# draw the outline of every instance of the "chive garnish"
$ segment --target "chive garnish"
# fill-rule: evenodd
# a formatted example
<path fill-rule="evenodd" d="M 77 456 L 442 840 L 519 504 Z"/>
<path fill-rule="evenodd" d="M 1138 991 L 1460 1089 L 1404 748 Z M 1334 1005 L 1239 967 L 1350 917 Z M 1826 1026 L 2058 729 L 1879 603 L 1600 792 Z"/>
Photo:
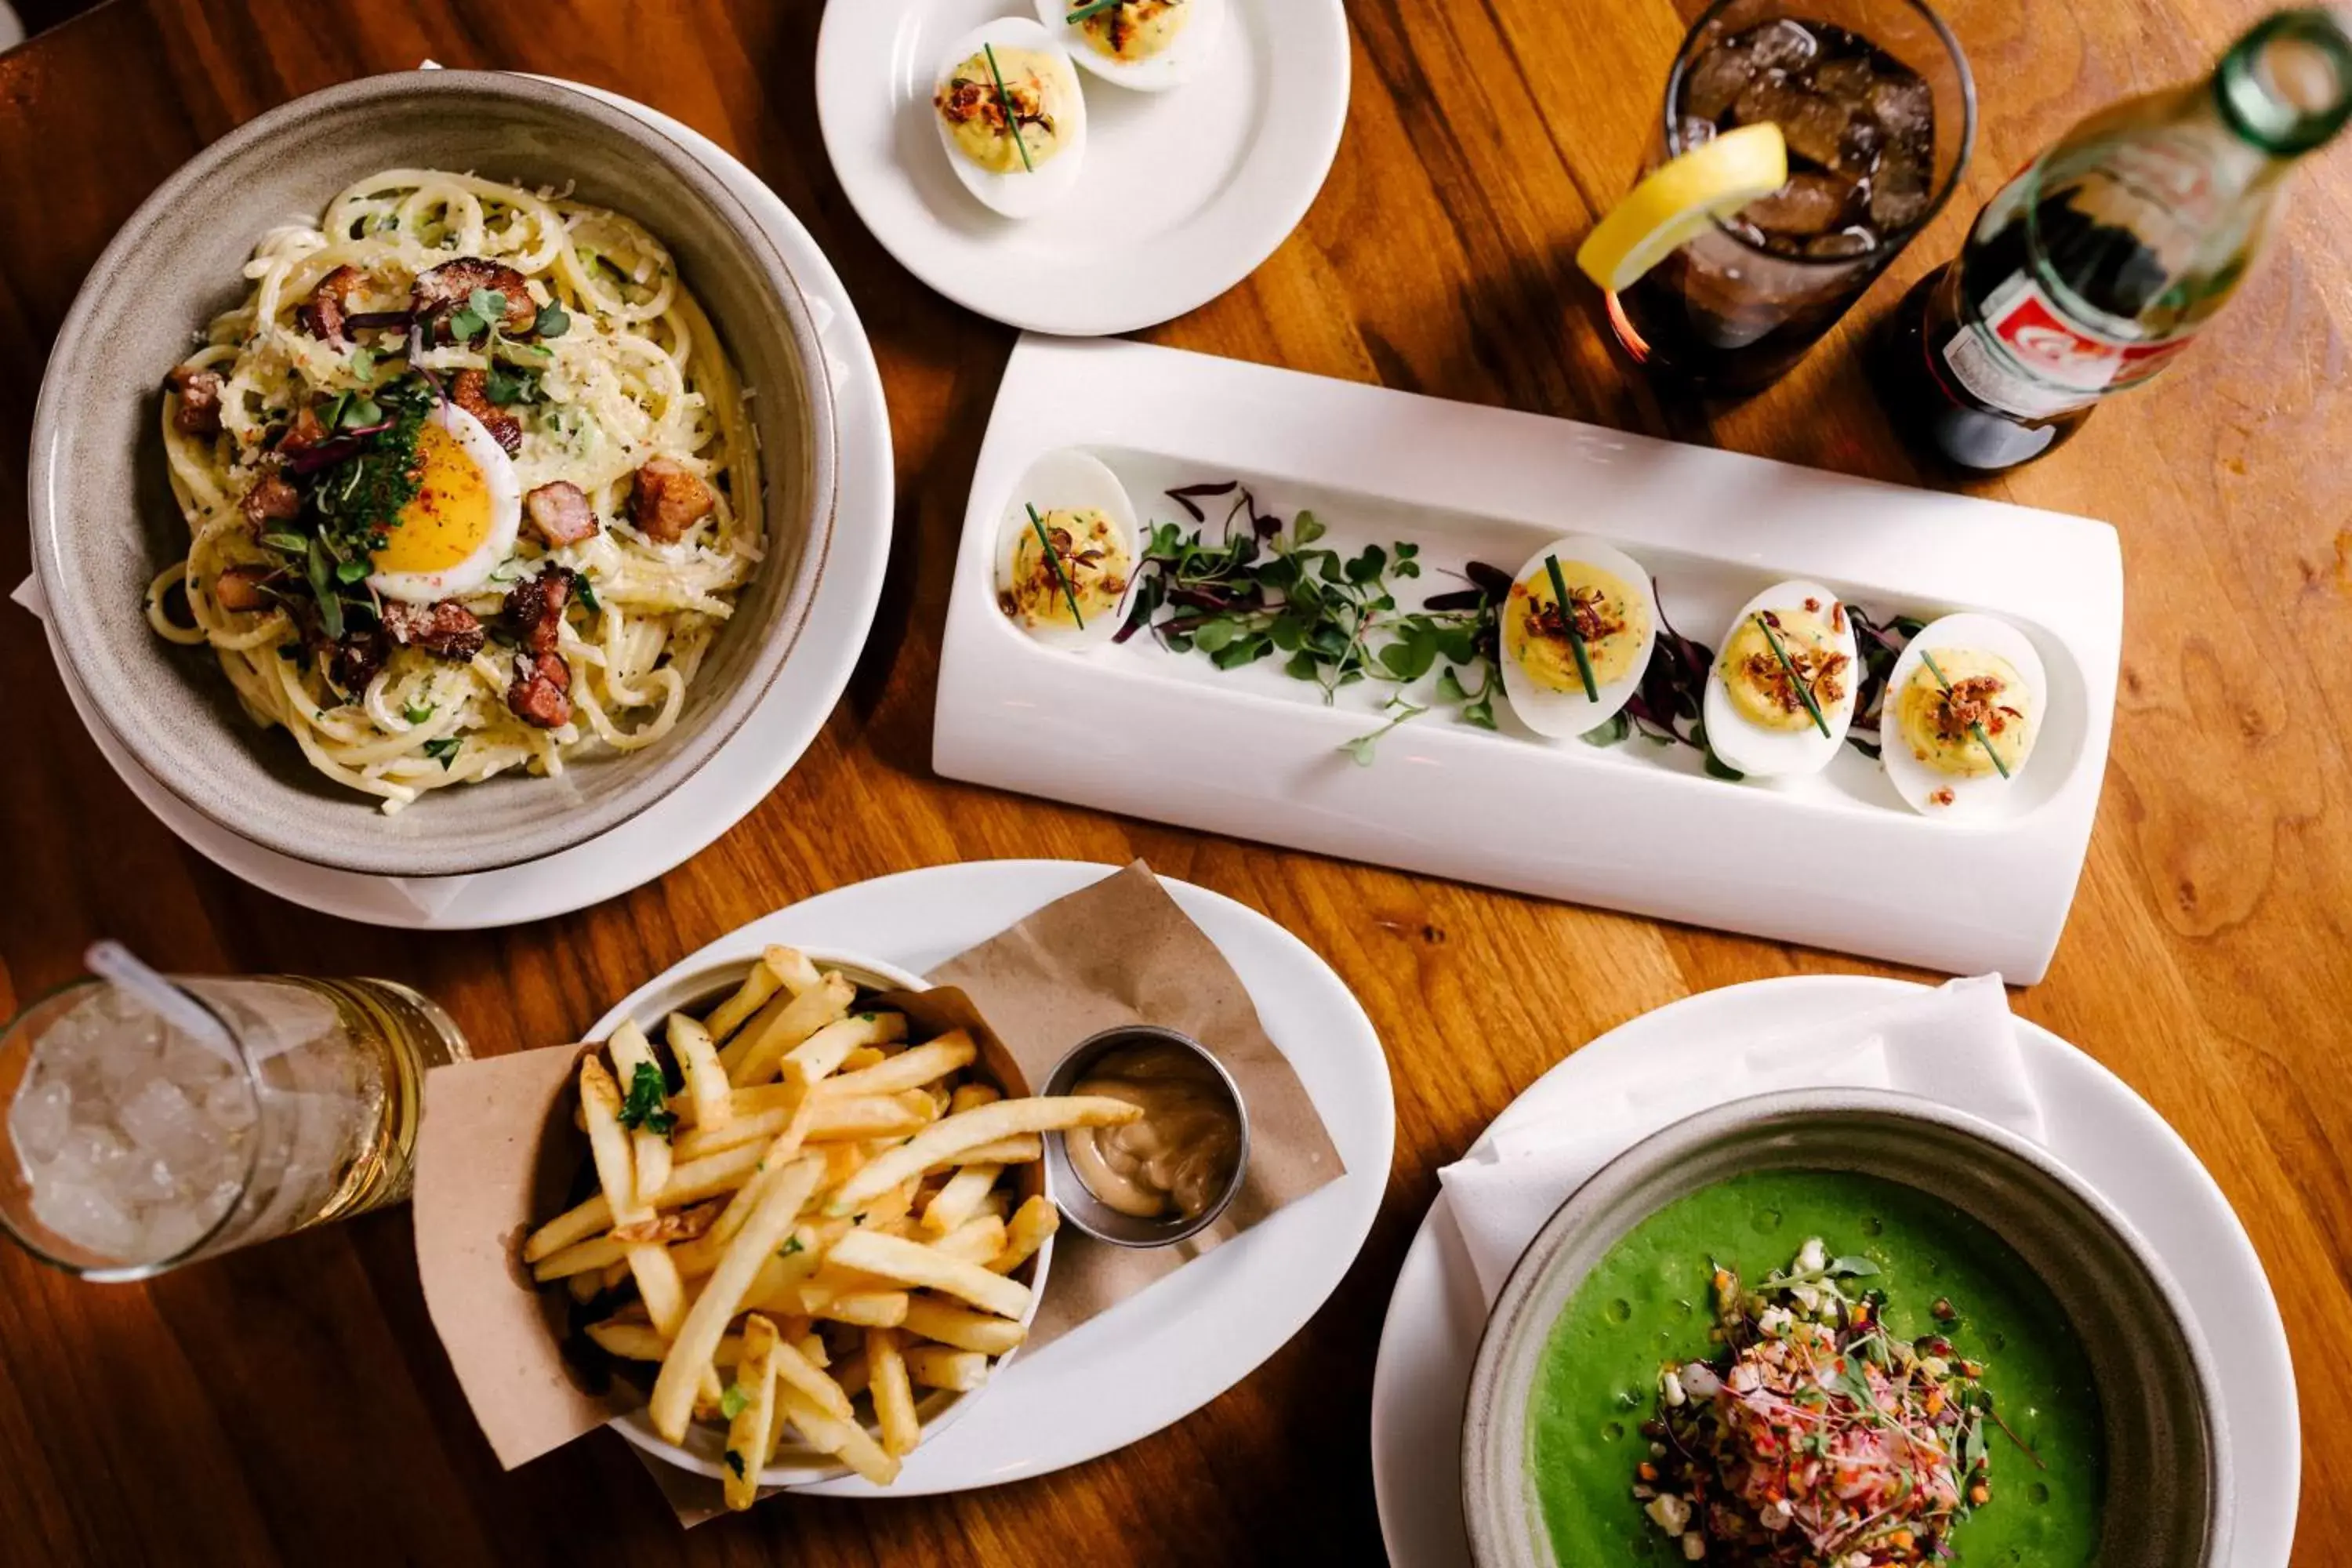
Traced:
<path fill-rule="evenodd" d="M 1024 503 L 1028 515 L 1052 572 L 1062 590 L 1079 630 L 1084 630 L 1083 616 L 1073 587 L 1052 544 L 1048 531 L 1034 505 Z"/>
<path fill-rule="evenodd" d="M 1974 737 L 1986 752 L 2000 777 L 2005 780 L 2011 777 L 2010 771 L 2000 757 L 1981 722 L 1971 720 L 1969 728 Z M 1932 654 L 1922 649 L 1923 662 L 1937 680 L 1948 704 L 1953 695 L 1953 688 L 1933 658 Z"/>
<path fill-rule="evenodd" d="M 1753 617 L 1785 670 L 1812 721 L 1825 738 L 1832 734 L 1815 698 L 1772 628 L 1766 613 L 1759 611 Z"/>
<path fill-rule="evenodd" d="M 1568 590 L 1556 555 L 1547 555 L 1545 564 L 1574 658 L 1588 700 L 1597 702 L 1599 699 L 1598 688 L 1581 632 L 1576 621 L 1574 602 Z"/>
<path fill-rule="evenodd" d="M 1091 0 L 1070 12 L 1066 17 L 1066 25 L 1075 26 L 1096 16 L 1118 9 L 1127 0 Z"/>
<path fill-rule="evenodd" d="M 1008 132 L 1013 139 L 1025 172 L 1034 173 L 1034 165 L 1028 154 L 1013 105 L 1004 83 L 992 44 L 983 43 L 983 53 L 989 66 L 994 88 Z"/>

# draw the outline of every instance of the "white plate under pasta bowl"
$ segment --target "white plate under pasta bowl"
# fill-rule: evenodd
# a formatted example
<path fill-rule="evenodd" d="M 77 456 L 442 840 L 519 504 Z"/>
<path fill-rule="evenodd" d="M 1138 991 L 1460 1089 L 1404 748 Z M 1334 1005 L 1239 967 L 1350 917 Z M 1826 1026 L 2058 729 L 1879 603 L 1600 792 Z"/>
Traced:
<path fill-rule="evenodd" d="M 693 153 L 640 117 L 566 88 L 509 73 L 445 71 L 371 76 L 315 93 L 250 121 L 190 159 L 131 216 L 84 281 L 46 369 L 28 463 L 32 552 L 58 647 L 106 726 L 164 787 L 216 824 L 284 856 L 341 869 L 406 877 L 470 875 L 559 854 L 630 819 L 690 777 L 731 739 L 800 643 L 835 528 L 837 435 L 814 316 L 782 254 L 744 205 Z M 586 527 L 547 549 L 560 565 L 596 560 L 605 599 L 575 594 L 589 619 L 538 628 L 564 639 L 562 661 L 509 657 L 499 599 L 536 565 L 518 547 L 523 489 L 570 482 Z M 415 446 L 410 492 L 391 493 L 387 453 L 413 391 L 429 440 Z M 161 391 L 205 322 L 210 399 Z M 699 509 L 646 521 L 656 456 Z M 194 534 L 198 560 L 181 609 L 167 568 Z M 363 297 L 352 314 L 318 302 L 338 278 Z M 430 631 L 395 625 L 386 601 L 413 597 Z M 429 303 L 431 287 L 472 290 L 466 311 Z M 618 489 L 635 473 L 639 528 L 623 518 Z M 199 620 L 194 647 L 157 633 Z M 390 495 L 399 525 L 364 522 Z M 648 645 L 676 657 L 634 670 Z M 709 605 L 709 625 L 667 617 Z M 160 595 L 158 626 L 134 612 Z"/>
<path fill-rule="evenodd" d="M 668 795 L 640 815 L 584 843 L 537 861 L 466 877 L 393 878 L 334 868 L 282 855 L 220 826 L 162 785 L 102 723 L 63 658 L 56 627 L 48 627 L 50 646 L 67 689 L 94 741 L 134 795 L 184 842 L 236 876 L 303 907 L 362 922 L 426 929 L 483 929 L 547 918 L 604 900 L 659 877 L 719 837 L 755 806 L 793 765 L 840 699 L 870 627 L 887 564 L 894 506 L 894 483 L 888 427 L 878 369 L 848 290 L 814 238 L 777 195 L 725 150 L 661 112 L 599 89 L 563 83 L 629 111 L 690 150 L 751 212 L 800 279 L 817 326 L 835 402 L 840 484 L 834 543 L 799 645 L 730 741 Z M 47 620 L 48 612 L 30 581 L 16 596 Z"/>
<path fill-rule="evenodd" d="M 1080 75 L 1087 129 L 1075 186 L 1050 210 L 1019 222 L 992 213 L 961 182 L 931 125 L 934 82 L 958 42 L 996 18 L 1037 18 L 1032 0 L 835 0 L 827 5 L 816 58 L 817 106 L 826 153 L 857 214 L 888 251 L 929 287 L 979 314 L 1026 330 L 1082 337 L 1137 331 L 1189 312 L 1242 281 L 1275 251 L 1309 209 L 1339 151 L 1349 100 L 1350 41 L 1341 0 L 1228 0 L 1213 45 L 1181 84 L 1164 91 L 1132 91 L 1091 70 Z"/>
<path fill-rule="evenodd" d="M 2231 1440 L 2237 1497 L 2228 1568 L 2286 1568 L 2292 1549 L 2299 1492 L 2300 1437 L 2294 1379 L 2280 1310 L 2258 1257 L 2228 1200 L 2179 1134 L 2122 1080 L 2088 1055 L 2042 1026 L 2020 1018 L 2015 1025 L 2027 1084 L 2041 1108 L 2047 1150 L 2107 1201 L 2168 1269 L 2210 1353 L 2220 1384 L 2216 1425 Z M 1414 1236 L 1390 1301 L 1375 1366 L 1370 1431 L 1375 1496 L 1387 1552 L 1395 1568 L 1467 1568 L 1473 1560 L 1464 1516 L 1461 1434 L 1472 1370 L 1489 1308 L 1447 1198 L 1441 1194 Z M 1639 1016 L 1576 1051 L 1517 1096 L 1473 1147 L 1578 1108 L 1643 1102 L 1664 1084 L 1719 1083 L 1721 1101 L 1749 1091 L 1715 1070 L 1739 1044 L 1813 1030 L 1923 992 L 1911 982 L 1829 974 L 1760 981 L 1701 994 Z"/>
<path fill-rule="evenodd" d="M 850 1476 L 793 1488 L 799 1492 L 873 1499 L 967 1490 L 1045 1474 L 1128 1446 L 1191 1414 L 1249 1374 L 1295 1334 L 1339 1286 L 1368 1235 L 1388 1180 L 1395 1135 L 1392 1087 L 1376 1031 L 1346 985 L 1314 952 L 1272 920 L 1215 892 L 1162 877 L 1165 890 L 1220 950 L 1246 989 L 1268 1037 L 1297 1073 L 1347 1168 L 1343 1176 L 1035 1351 L 1011 1362 L 960 1409 L 954 1424 L 924 1439 L 887 1489 Z M 660 1006 L 678 976 L 705 973 L 721 963 L 751 962 L 767 943 L 862 954 L 919 975 L 1117 869 L 1107 865 L 1052 860 L 998 860 L 939 867 L 877 879 L 817 896 L 753 922 L 707 946 L 622 1001 L 590 1029 L 591 1038 Z"/>

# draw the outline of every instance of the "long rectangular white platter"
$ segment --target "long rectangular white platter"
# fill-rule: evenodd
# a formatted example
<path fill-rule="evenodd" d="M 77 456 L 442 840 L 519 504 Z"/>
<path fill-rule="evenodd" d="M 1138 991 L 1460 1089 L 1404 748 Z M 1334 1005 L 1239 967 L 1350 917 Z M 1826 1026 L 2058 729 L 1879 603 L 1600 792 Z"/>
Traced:
<path fill-rule="evenodd" d="M 945 636 L 933 757 L 942 775 L 1256 840 L 1501 888 L 1964 973 L 1994 971 L 2028 984 L 2046 973 L 2080 877 L 2105 767 L 2122 635 L 2121 553 L 2112 527 L 2089 520 L 1829 474 L 1746 456 L 1134 343 L 1024 338 L 1008 364 L 971 490 Z M 1813 578 L 1880 617 L 1979 609 L 2019 626 L 2048 667 L 2049 703 L 2033 756 L 1996 820 L 1932 821 L 1906 807 L 1877 763 L 1849 747 L 1819 776 L 1771 783 L 1706 777 L 1696 752 L 1633 741 L 1609 748 L 1536 737 L 1496 703 L 1499 731 L 1462 723 L 1444 704 L 1386 736 L 1364 767 L 1343 746 L 1380 725 L 1391 688 L 1373 681 L 1341 689 L 1335 704 L 1270 661 L 1227 671 L 1142 637 L 1079 652 L 1034 642 L 997 608 L 997 558 L 1016 485 L 1035 458 L 1063 447 L 1091 451 L 1126 484 L 1142 522 L 1193 523 L 1163 492 L 1173 486 L 1238 479 L 1284 521 L 1311 509 L 1343 555 L 1371 542 L 1417 544 L 1424 574 L 1400 586 L 1400 608 L 1452 587 L 1474 559 L 1513 572 L 1552 538 L 1575 532 L 1608 538 L 1652 572 L 1667 621 L 1710 647 L 1748 596 L 1782 577 Z"/>

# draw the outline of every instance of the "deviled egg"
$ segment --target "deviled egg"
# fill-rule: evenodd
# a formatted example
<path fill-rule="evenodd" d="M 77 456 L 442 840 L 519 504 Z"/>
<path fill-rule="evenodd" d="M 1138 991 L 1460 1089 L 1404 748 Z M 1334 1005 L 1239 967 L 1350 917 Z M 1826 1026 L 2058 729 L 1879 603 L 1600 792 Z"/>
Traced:
<path fill-rule="evenodd" d="M 1907 804 L 1926 815 L 1954 817 L 1995 813 L 2005 804 L 2005 793 L 2026 766 L 2039 734 L 2048 698 L 2045 668 L 2029 639 L 2014 626 L 1989 616 L 1964 613 L 1946 616 L 1927 626 L 1908 642 L 1891 671 L 1882 713 L 1882 755 L 1891 781 Z"/>
<path fill-rule="evenodd" d="M 1638 563 L 1611 545 L 1592 538 L 1561 538 L 1538 553 L 1517 575 L 1500 612 L 1503 685 L 1512 709 L 1529 728 L 1553 738 L 1576 738 L 1616 716 L 1635 692 L 1649 665 L 1658 618 L 1651 578 Z"/>
<path fill-rule="evenodd" d="M 1227 0 L 1034 0 L 1041 21 L 1067 43 L 1074 58 L 1101 79 L 1139 91 L 1162 91 L 1196 76 L 1213 52 L 1223 27 Z"/>
<path fill-rule="evenodd" d="M 1138 531 L 1132 505 L 1124 487 L 1107 466 L 1086 453 L 1067 449 L 1045 454 L 1022 478 L 1004 515 L 997 568 L 999 607 L 1014 625 L 1045 643 L 1080 647 L 1098 645 L 1114 637 L 1124 618 L 1125 601 L 1138 561 Z"/>
<path fill-rule="evenodd" d="M 1707 682 L 1702 711 L 1708 746 L 1726 765 L 1754 778 L 1815 773 L 1828 764 L 1846 738 L 1853 716 L 1860 675 L 1855 633 L 1844 607 L 1834 594 L 1815 582 L 1793 580 L 1774 584 L 1748 602 L 1727 631 Z"/>
<path fill-rule="evenodd" d="M 1005 17 L 990 22 L 959 41 L 938 79 L 933 97 L 934 120 L 950 163 L 974 196 L 997 212 L 1014 218 L 1035 216 L 1066 196 L 1076 183 L 1086 153 L 1087 126 L 1082 89 L 1067 52 L 1046 27 L 1027 18 Z"/>

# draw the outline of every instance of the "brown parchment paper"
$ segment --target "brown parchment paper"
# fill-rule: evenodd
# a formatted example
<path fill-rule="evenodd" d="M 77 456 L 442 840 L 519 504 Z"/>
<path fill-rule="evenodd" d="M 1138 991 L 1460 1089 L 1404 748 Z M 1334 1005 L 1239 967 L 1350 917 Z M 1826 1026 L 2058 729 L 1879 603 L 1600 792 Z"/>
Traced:
<path fill-rule="evenodd" d="M 1344 1167 L 1303 1086 L 1265 1032 L 1244 987 L 1215 947 L 1139 862 L 1040 910 L 1021 923 L 939 967 L 929 992 L 885 994 L 877 1003 L 904 1009 L 927 1036 L 965 1026 L 981 1045 L 983 1062 L 1010 1095 L 1041 1084 L 1068 1047 L 1103 1029 L 1141 1021 L 1178 1029 L 1203 1042 L 1234 1075 L 1252 1118 L 1251 1158 L 1243 1190 L 1217 1224 L 1188 1244 L 1150 1251 L 1109 1247 L 1065 1226 L 1055 1235 L 1039 1310 L 1022 1356 L 1344 1173 Z M 414 1205 L 416 1249 L 426 1305 L 472 1409 L 502 1467 L 512 1468 L 595 1429 L 641 1402 L 625 1384 L 593 1393 L 561 1351 L 566 1307 L 560 1291 L 536 1289 L 519 1251 L 531 1226 L 558 1213 L 588 1153 L 572 1116 L 575 1067 L 586 1046 L 567 1045 L 435 1068 L 426 1077 Z M 636 1451 L 682 1524 L 691 1526 L 721 1512 L 719 1483 Z"/>
<path fill-rule="evenodd" d="M 933 983 L 961 989 L 989 1019 L 1032 1082 L 1041 1085 L 1068 1048 L 1102 1030 L 1136 1023 L 1151 1023 L 1187 1033 L 1208 1047 L 1235 1079 L 1251 1119 L 1251 1152 L 1242 1191 L 1216 1223 L 1183 1244 L 1150 1250 L 1099 1244 L 1066 1225 L 1056 1235 L 1053 1283 L 1030 1330 L 1025 1354 L 1344 1173 L 1344 1163 L 1297 1076 L 1265 1033 L 1243 983 L 1211 940 L 1179 908 L 1147 866 L 1139 862 L 1045 907 L 1008 931 L 935 968 Z"/>

